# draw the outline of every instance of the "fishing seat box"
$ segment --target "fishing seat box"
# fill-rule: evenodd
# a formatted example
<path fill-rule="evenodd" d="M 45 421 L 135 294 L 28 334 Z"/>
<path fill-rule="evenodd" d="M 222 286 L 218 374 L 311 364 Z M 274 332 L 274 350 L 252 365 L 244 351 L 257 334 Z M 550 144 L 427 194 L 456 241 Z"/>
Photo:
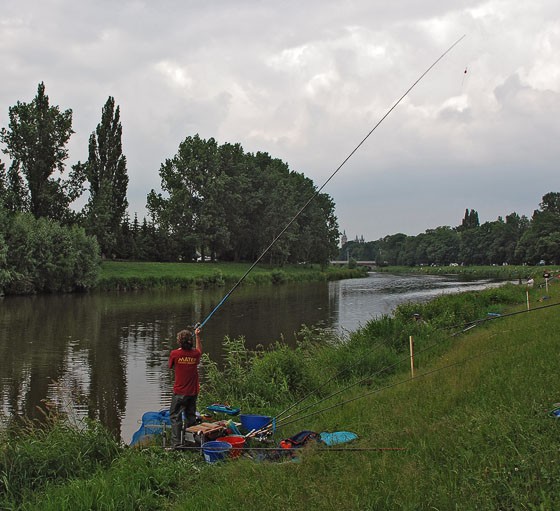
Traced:
<path fill-rule="evenodd" d="M 226 421 L 218 421 L 220 422 L 211 423 L 203 422 L 203 423 L 186 428 L 184 434 L 184 445 L 191 446 L 199 446 L 206 442 L 214 440 L 226 434 Z"/>

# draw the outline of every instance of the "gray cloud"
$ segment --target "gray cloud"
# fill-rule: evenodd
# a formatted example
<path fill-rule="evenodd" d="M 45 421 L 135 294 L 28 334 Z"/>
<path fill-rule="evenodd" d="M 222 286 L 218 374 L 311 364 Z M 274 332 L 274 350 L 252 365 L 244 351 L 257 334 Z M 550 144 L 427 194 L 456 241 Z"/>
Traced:
<path fill-rule="evenodd" d="M 239 142 L 248 151 L 265 150 L 289 163 L 291 168 L 310 176 L 319 187 L 402 93 L 458 37 L 467 33 L 466 39 L 422 81 L 362 147 L 324 190 L 335 199 L 340 225 L 350 237 L 362 234 L 367 240 L 398 232 L 413 234 L 441 225 L 458 225 L 466 207 L 477 209 L 483 222 L 514 211 L 530 215 L 546 192 L 559 190 L 556 143 L 559 133 L 560 62 L 557 58 L 560 36 L 560 4 L 555 0 L 505 2 L 501 0 L 423 1 L 276 2 L 246 1 L 228 2 L 69 1 L 5 0 L 0 21 L 0 62 L 4 77 L 0 94 L 0 121 L 5 127 L 9 106 L 32 99 L 39 81 L 44 81 L 52 103 L 73 110 L 75 135 L 71 139 L 69 164 L 87 158 L 87 139 L 101 118 L 101 108 L 110 94 L 120 106 L 123 125 L 123 147 L 128 159 L 130 212 L 143 216 L 147 192 L 159 186 L 158 168 L 165 159 L 174 155 L 181 140 L 196 133 L 223 142 Z"/>

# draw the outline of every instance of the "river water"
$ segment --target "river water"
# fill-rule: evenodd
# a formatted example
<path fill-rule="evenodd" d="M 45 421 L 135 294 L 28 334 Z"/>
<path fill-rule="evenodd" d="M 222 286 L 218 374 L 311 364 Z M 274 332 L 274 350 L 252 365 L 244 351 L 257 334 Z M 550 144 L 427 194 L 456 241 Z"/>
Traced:
<path fill-rule="evenodd" d="M 14 413 L 37 418 L 37 407 L 44 400 L 57 403 L 76 418 L 89 417 L 98 419 L 128 443 L 139 426 L 138 422 L 145 411 L 156 411 L 167 407 L 171 399 L 172 375 L 167 366 L 168 352 L 176 347 L 175 336 L 177 331 L 204 318 L 222 298 L 226 291 L 218 290 L 177 290 L 22 297 L 6 297 L 0 301 L 0 419 L 4 420 Z M 391 313 L 398 304 L 411 301 L 422 302 L 440 294 L 480 289 L 493 285 L 488 281 L 460 282 L 455 277 L 400 275 L 373 273 L 366 278 L 329 282 L 238 288 L 208 322 L 203 333 L 203 349 L 216 361 L 220 361 L 222 340 L 227 334 L 231 337 L 244 336 L 248 347 L 265 346 L 280 339 L 290 343 L 295 343 L 295 334 L 303 325 L 324 327 L 344 335 L 378 316 Z"/>

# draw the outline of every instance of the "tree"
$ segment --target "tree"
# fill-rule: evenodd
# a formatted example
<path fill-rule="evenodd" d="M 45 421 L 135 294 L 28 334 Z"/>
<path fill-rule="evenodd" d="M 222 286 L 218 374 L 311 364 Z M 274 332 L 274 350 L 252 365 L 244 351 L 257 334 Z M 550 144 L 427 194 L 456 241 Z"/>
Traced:
<path fill-rule="evenodd" d="M 296 172 L 291 171 L 286 163 L 265 153 L 245 154 L 240 144 L 225 144 L 219 147 L 214 139 L 204 140 L 196 135 L 187 138 L 180 144 L 178 153 L 171 159 L 166 160 L 160 169 L 163 193 L 149 192 L 147 206 L 158 232 L 166 232 L 175 245 L 175 254 L 185 260 L 193 259 L 197 250 L 204 259 L 205 254 L 225 260 L 255 260 L 267 249 L 316 190 L 311 180 Z M 336 250 L 339 233 L 332 200 L 325 194 L 319 194 L 268 251 L 266 261 L 275 264 L 305 261 L 325 263 Z"/>
<path fill-rule="evenodd" d="M 334 202 L 328 194 L 319 193 L 315 196 L 317 190 L 311 179 L 307 178 L 302 174 L 291 172 L 290 177 L 293 196 L 300 198 L 292 213 L 301 210 L 302 205 L 308 202 L 313 195 L 315 197 L 302 212 L 297 219 L 296 230 L 297 239 L 291 244 L 290 257 L 289 261 L 294 263 L 301 262 L 316 262 L 326 265 L 338 252 L 338 242 L 340 235 L 337 219 L 334 212 Z"/>
<path fill-rule="evenodd" d="M 0 200 L 7 212 L 13 213 L 19 211 L 23 211 L 27 210 L 23 182 L 17 170 L 17 166 L 12 164 L 6 175 L 5 168 L 5 164 L 0 161 Z"/>
<path fill-rule="evenodd" d="M 461 224 L 457 229 L 459 231 L 463 231 L 469 229 L 476 228 L 480 226 L 478 213 L 474 209 L 470 210 L 468 208 L 465 210 L 465 214 Z"/>
<path fill-rule="evenodd" d="M 251 178 L 256 172 L 254 160 L 251 154 L 245 154 L 240 144 L 225 143 L 218 148 L 219 164 L 221 174 L 226 178 L 223 184 L 224 192 L 220 202 L 224 210 L 224 219 L 227 230 L 227 243 L 222 244 L 220 259 L 237 261 L 248 258 L 246 254 L 251 253 L 251 247 L 253 243 L 253 239 L 251 226 L 254 220 L 256 207 L 255 194 L 259 187 L 254 187 Z"/>
<path fill-rule="evenodd" d="M 4 259 L 9 278 L 3 285 L 7 293 L 16 294 L 26 294 L 40 292 L 62 292 L 89 289 L 95 285 L 99 268 L 99 253 L 97 241 L 92 237 L 86 235 L 83 228 L 75 226 L 62 226 L 57 221 L 44 217 L 37 219 L 32 214 L 28 213 L 16 213 L 4 219 L 3 236 L 7 249 Z"/>
<path fill-rule="evenodd" d="M 178 152 L 172 159 L 168 159 L 160 166 L 161 186 L 167 197 L 153 190 L 148 194 L 147 208 L 158 229 L 168 233 L 175 244 L 176 257 L 186 260 L 192 260 L 196 255 L 196 249 L 204 256 L 207 242 L 211 240 L 213 228 L 224 218 L 220 217 L 222 211 L 216 211 L 213 207 L 219 202 L 211 196 L 213 183 L 217 175 L 218 167 L 217 144 L 213 138 L 206 141 L 196 135 L 192 137 L 187 137 L 179 146 Z"/>
<path fill-rule="evenodd" d="M 430 239 L 429 245 L 426 252 L 429 262 L 446 265 L 457 260 L 459 251 L 459 240 L 457 232 L 446 226 L 440 226 L 435 229 L 426 231 L 427 238 Z"/>
<path fill-rule="evenodd" d="M 68 155 L 66 145 L 72 133 L 72 110 L 61 112 L 58 106 L 50 106 L 48 97 L 45 93 L 45 85 L 41 82 L 38 86 L 37 94 L 31 103 L 18 103 L 9 109 L 9 127 L 1 130 L 0 139 L 6 146 L 4 153 L 9 155 L 12 160 L 11 172 L 12 191 L 21 194 L 14 203 L 23 209 L 29 211 L 36 217 L 48 217 L 63 221 L 70 221 L 72 214 L 68 206 L 83 192 L 79 173 L 71 173 L 68 180 L 51 177 L 56 170 L 61 175 L 64 171 L 64 163 Z M 20 172 L 25 179 L 26 188 L 17 189 L 22 182 Z"/>
<path fill-rule="evenodd" d="M 540 204 L 540 209 L 534 211 L 529 228 L 523 233 L 516 251 L 516 256 L 525 261 L 534 264 L 543 259 L 549 262 L 560 261 L 560 246 L 558 242 L 557 234 L 560 230 L 560 193 L 551 192 L 544 195 Z"/>
<path fill-rule="evenodd" d="M 0 206 L 5 207 L 6 199 L 8 191 L 8 185 L 7 178 L 5 170 L 5 165 L 0 159 Z"/>
<path fill-rule="evenodd" d="M 88 160 L 83 167 L 84 174 L 89 184 L 90 197 L 85 208 L 85 223 L 87 232 L 97 237 L 103 256 L 113 255 L 117 241 L 121 235 L 120 231 L 128 203 L 126 196 L 129 179 L 127 173 L 126 158 L 122 153 L 122 129 L 119 106 L 115 106 L 114 97 L 109 97 L 102 110 L 101 122 L 97 126 L 96 131 L 90 135 Z"/>

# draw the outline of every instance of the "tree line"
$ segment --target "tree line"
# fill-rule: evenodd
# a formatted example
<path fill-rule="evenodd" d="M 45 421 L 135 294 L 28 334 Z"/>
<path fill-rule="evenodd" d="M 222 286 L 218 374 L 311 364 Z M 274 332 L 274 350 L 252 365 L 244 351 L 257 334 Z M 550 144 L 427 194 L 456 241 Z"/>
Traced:
<path fill-rule="evenodd" d="M 148 218 L 129 217 L 127 196 L 128 178 L 127 161 L 122 149 L 122 127 L 119 107 L 110 96 L 102 109 L 100 122 L 89 138 L 87 161 L 74 163 L 67 172 L 68 143 L 72 135 L 72 110 L 50 104 L 44 83 L 39 83 L 35 97 L 30 103 L 20 102 L 9 108 L 8 126 L 0 130 L 1 151 L 8 156 L 9 166 L 0 159 L 0 291 L 18 292 L 23 290 L 46 291 L 69 290 L 92 287 L 100 257 L 154 261 L 191 261 L 195 260 L 252 261 L 266 249 L 277 234 L 284 228 L 311 196 L 316 197 L 267 254 L 267 261 L 274 264 L 317 262 L 324 264 L 336 253 L 339 233 L 332 199 L 326 194 L 318 194 L 314 183 L 302 174 L 290 170 L 286 163 L 263 152 L 246 153 L 240 144 L 219 144 L 212 138 L 203 141 L 198 135 L 188 136 L 180 144 L 176 155 L 162 163 L 159 170 L 162 191 L 151 190 L 147 197 Z M 70 260 L 80 261 L 85 274 L 59 283 L 45 277 L 45 272 L 65 274 L 63 266 Z M 88 199 L 80 211 L 71 207 L 86 192 Z M 68 240 L 67 245 L 56 243 L 61 236 Z"/>
<path fill-rule="evenodd" d="M 428 230 L 416 236 L 409 236 L 402 233 L 387 236 L 376 241 L 366 242 L 359 240 L 349 241 L 340 249 L 339 259 L 372 260 L 381 265 L 401 265 L 408 266 L 461 264 L 470 265 L 537 264 L 543 261 L 547 264 L 560 264 L 560 193 L 550 192 L 543 196 L 538 209 L 534 210 L 531 218 L 512 213 L 502 218 L 480 224 L 478 214 L 474 209 L 467 209 L 460 225 L 455 227 L 443 226 Z"/>

